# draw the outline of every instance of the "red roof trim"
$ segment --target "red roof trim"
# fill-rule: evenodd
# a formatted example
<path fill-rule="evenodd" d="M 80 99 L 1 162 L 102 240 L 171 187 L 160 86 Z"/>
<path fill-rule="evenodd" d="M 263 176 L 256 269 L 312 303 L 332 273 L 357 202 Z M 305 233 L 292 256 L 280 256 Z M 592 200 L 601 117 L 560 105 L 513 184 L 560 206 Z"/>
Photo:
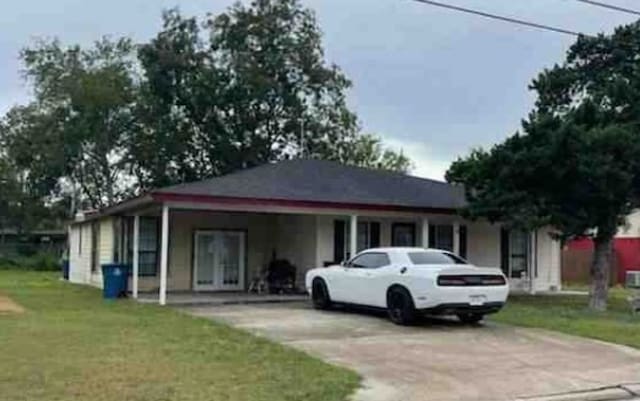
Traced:
<path fill-rule="evenodd" d="M 230 197 L 190 194 L 183 194 L 164 192 L 151 193 L 153 201 L 166 202 L 182 202 L 205 203 L 212 203 L 234 205 L 238 204 L 256 206 L 272 206 L 327 209 L 349 209 L 379 211 L 415 212 L 426 213 L 451 214 L 457 214 L 457 210 L 446 208 L 415 207 L 398 205 L 383 205 L 352 203 L 320 201 L 294 200 L 253 198 Z"/>

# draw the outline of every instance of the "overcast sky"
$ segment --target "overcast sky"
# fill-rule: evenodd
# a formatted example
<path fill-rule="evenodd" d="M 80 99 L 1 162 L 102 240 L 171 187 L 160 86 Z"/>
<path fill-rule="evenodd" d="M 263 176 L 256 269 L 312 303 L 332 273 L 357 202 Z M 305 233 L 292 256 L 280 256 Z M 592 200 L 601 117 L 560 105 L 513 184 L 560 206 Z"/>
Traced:
<path fill-rule="evenodd" d="M 515 132 L 521 119 L 528 114 L 534 99 L 527 87 L 532 78 L 542 69 L 561 61 L 574 37 L 522 27 L 433 7 L 408 0 L 302 0 L 316 11 L 324 36 L 324 44 L 329 61 L 338 64 L 355 83 L 349 98 L 366 131 L 379 134 L 393 147 L 404 149 L 417 166 L 412 174 L 441 179 L 451 161 L 475 147 L 488 146 Z M 57 37 L 65 43 L 89 44 L 104 35 L 126 35 L 140 41 L 151 37 L 160 27 L 162 9 L 178 6 L 184 14 L 202 16 L 209 12 L 218 13 L 230 4 L 233 0 L 120 0 L 98 1 L 76 0 L 21 0 L 1 2 L 0 11 L 0 114 L 13 105 L 26 102 L 30 96 L 20 74 L 19 50 L 37 37 Z M 519 18 L 591 34 L 611 31 L 617 25 L 635 21 L 634 16 L 591 6 L 574 0 L 440 0 L 448 3 Z M 602 0 L 613 4 L 640 9 L 638 0 Z"/>

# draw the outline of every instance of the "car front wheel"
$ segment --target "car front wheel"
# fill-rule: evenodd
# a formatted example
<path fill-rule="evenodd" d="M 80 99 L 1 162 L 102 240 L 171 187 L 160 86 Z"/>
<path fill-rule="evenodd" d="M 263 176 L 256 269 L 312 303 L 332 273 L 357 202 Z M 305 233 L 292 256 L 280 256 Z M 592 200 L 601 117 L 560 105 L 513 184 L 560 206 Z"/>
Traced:
<path fill-rule="evenodd" d="M 317 278 L 313 280 L 312 287 L 312 302 L 315 309 L 325 310 L 330 308 L 332 304 L 326 284 L 322 279 Z"/>
<path fill-rule="evenodd" d="M 460 321 L 466 324 L 475 324 L 479 322 L 484 318 L 484 314 L 474 313 L 460 313 L 457 315 Z"/>
<path fill-rule="evenodd" d="M 400 325 L 409 325 L 414 323 L 417 316 L 413 300 L 409 292 L 405 288 L 399 287 L 393 287 L 388 291 L 387 298 L 387 309 L 390 320 L 394 323 Z"/>

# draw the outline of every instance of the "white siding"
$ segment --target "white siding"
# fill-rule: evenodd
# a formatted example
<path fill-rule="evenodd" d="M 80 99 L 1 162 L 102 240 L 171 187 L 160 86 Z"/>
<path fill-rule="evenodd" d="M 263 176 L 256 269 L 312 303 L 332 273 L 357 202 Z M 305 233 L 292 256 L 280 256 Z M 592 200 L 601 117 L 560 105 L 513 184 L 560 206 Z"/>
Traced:
<path fill-rule="evenodd" d="M 540 229 L 537 233 L 537 251 L 536 255 L 537 263 L 537 276 L 535 280 L 535 290 L 540 291 L 561 290 L 561 246 L 560 242 L 552 238 L 548 229 Z"/>
<path fill-rule="evenodd" d="M 487 267 L 500 268 L 500 260 L 501 256 L 500 249 L 501 245 L 500 240 L 500 234 L 501 230 L 499 225 L 493 225 L 487 222 L 466 222 L 467 232 L 467 259 L 472 263 L 478 266 Z"/>
<path fill-rule="evenodd" d="M 69 251 L 69 280 L 74 283 L 86 284 L 90 284 L 91 268 L 91 223 L 81 223 L 70 226 Z"/>

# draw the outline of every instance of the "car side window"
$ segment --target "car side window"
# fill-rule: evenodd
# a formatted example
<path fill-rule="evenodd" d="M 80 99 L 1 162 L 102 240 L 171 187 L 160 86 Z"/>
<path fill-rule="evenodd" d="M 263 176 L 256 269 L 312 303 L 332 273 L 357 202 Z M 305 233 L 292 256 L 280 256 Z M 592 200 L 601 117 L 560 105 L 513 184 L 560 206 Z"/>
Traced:
<path fill-rule="evenodd" d="M 363 268 L 372 269 L 382 267 L 390 264 L 389 256 L 385 253 L 381 252 L 369 252 L 357 256 L 349 262 L 348 266 L 354 268 Z"/>

